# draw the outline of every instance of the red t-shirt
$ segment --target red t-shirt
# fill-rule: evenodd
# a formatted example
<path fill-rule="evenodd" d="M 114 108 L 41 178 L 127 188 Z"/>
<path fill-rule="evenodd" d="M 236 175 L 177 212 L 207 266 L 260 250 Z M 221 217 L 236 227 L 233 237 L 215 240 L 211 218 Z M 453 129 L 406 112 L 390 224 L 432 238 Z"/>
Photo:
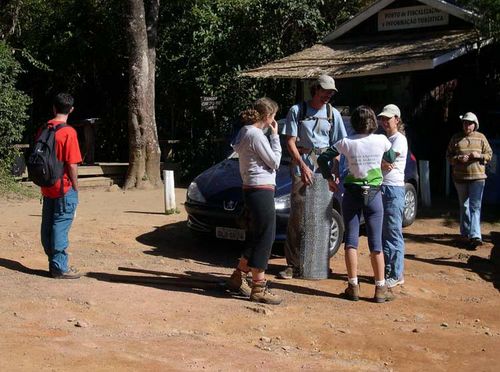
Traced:
<path fill-rule="evenodd" d="M 56 157 L 65 164 L 63 177 L 64 187 L 64 193 L 65 195 L 72 185 L 71 181 L 69 177 L 68 168 L 68 164 L 76 164 L 82 162 L 82 160 L 76 130 L 70 126 L 66 126 L 56 132 L 55 138 L 56 146 Z M 53 198 L 57 198 L 61 197 L 61 180 L 59 179 L 55 184 L 49 187 L 41 187 L 42 194 L 46 197 Z M 63 121 L 48 120 L 49 126 L 56 126 L 63 123 Z M 37 135 L 37 139 L 41 132 L 41 128 Z"/>

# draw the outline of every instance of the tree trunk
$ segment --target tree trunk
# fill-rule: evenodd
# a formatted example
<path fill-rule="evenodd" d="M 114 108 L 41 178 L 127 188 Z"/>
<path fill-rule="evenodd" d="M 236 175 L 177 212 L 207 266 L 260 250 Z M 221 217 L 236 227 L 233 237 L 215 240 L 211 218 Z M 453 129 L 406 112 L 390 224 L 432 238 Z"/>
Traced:
<path fill-rule="evenodd" d="M 129 44 L 129 96 L 128 100 L 129 110 L 128 118 L 129 140 L 129 166 L 125 183 L 124 189 L 157 187 L 161 186 L 160 167 L 160 151 L 155 118 L 155 77 L 156 55 L 157 27 L 159 0 L 129 0 L 129 17 L 128 22 Z"/>
<path fill-rule="evenodd" d="M 15 33 L 18 26 L 19 14 L 22 5 L 22 0 L 0 0 L 0 40 L 6 40 L 10 38 Z"/>

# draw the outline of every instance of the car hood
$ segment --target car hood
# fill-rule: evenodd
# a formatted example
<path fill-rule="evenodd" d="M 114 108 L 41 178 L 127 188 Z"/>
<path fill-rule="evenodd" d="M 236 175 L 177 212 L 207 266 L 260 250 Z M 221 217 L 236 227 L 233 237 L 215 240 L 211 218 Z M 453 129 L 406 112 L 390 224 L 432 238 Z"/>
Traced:
<path fill-rule="evenodd" d="M 222 161 L 203 172 L 194 179 L 200 191 L 208 201 L 227 200 L 242 200 L 242 195 L 241 189 L 242 185 L 242 181 L 239 170 L 239 163 L 237 158 L 230 158 Z M 277 185 L 276 190 L 276 197 L 290 192 L 291 182 L 290 174 L 288 165 L 281 165 L 277 172 L 276 181 Z"/>

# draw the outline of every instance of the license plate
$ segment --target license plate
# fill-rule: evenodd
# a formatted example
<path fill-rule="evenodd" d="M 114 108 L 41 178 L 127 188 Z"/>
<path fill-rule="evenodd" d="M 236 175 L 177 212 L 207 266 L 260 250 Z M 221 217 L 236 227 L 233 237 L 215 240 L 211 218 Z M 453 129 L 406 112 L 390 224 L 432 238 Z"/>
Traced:
<path fill-rule="evenodd" d="M 241 229 L 222 227 L 216 227 L 216 237 L 222 239 L 233 240 L 237 240 L 244 241 L 245 239 L 245 230 Z"/>

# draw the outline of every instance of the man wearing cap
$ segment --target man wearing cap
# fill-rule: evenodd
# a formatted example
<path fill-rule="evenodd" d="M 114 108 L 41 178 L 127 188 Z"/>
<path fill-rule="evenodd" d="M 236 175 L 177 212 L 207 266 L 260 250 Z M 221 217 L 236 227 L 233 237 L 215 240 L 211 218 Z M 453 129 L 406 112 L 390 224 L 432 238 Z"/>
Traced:
<path fill-rule="evenodd" d="M 384 256 L 386 285 L 390 288 L 404 284 L 404 257 L 405 245 L 402 230 L 402 226 L 405 198 L 405 171 L 408 148 L 407 140 L 404 134 L 404 125 L 402 121 L 400 109 L 395 104 L 387 104 L 378 117 L 391 145 L 395 159 L 383 159 L 381 166 L 383 174 L 383 180 L 381 188 L 384 211 L 382 234 L 382 245 Z"/>
<path fill-rule="evenodd" d="M 342 118 L 338 110 L 332 107 L 329 102 L 337 90 L 334 79 L 328 75 L 322 75 L 310 86 L 311 100 L 292 106 L 288 113 L 282 134 L 287 135 L 287 146 L 292 159 L 292 176 L 291 209 L 288 223 L 287 236 L 284 249 L 287 262 L 287 268 L 278 274 L 278 278 L 287 279 L 300 276 L 300 241 L 303 227 L 301 222 L 304 211 L 305 188 L 313 183 L 313 173 L 319 170 L 316 160 L 318 155 L 339 140 L 347 136 Z"/>
<path fill-rule="evenodd" d="M 485 136 L 477 131 L 479 127 L 479 122 L 477 117 L 472 111 L 458 117 L 462 122 L 463 131 L 454 135 L 451 139 L 447 149 L 446 156 L 451 165 L 453 170 L 452 174 L 459 200 L 460 210 L 460 233 L 463 240 L 468 242 L 467 248 L 474 251 L 482 242 L 480 223 L 481 208 L 482 196 L 486 178 L 485 167 L 486 163 L 490 161 L 492 157 L 492 150 Z"/>

